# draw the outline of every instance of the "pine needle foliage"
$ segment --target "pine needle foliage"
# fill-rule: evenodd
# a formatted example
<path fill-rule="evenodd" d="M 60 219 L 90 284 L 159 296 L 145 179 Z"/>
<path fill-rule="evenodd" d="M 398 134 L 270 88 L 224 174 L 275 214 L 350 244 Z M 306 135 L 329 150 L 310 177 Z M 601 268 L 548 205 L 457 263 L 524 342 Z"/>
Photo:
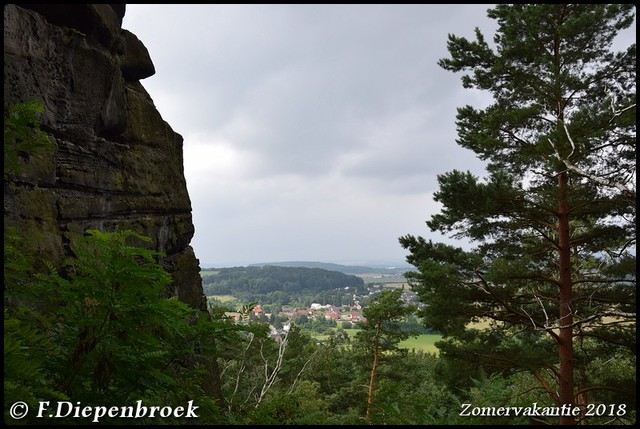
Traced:
<path fill-rule="evenodd" d="M 426 325 L 444 334 L 440 356 L 455 362 L 452 374 L 460 382 L 460 365 L 508 375 L 524 371 L 548 393 L 548 401 L 555 406 L 586 405 L 618 393 L 616 402 L 628 404 L 627 411 L 635 407 L 637 391 L 628 382 L 599 385 L 589 362 L 613 360 L 617 367 L 635 361 L 636 331 L 636 43 L 616 51 L 613 42 L 636 18 L 633 4 L 501 4 L 488 10 L 488 17 L 498 22 L 492 45 L 477 28 L 474 41 L 450 34 L 447 45 L 450 56 L 437 61 L 443 69 L 462 74 L 462 86 L 480 91 L 491 97 L 491 104 L 484 108 L 460 106 L 456 119 L 459 145 L 474 152 L 487 165 L 485 178 L 457 170 L 438 175 L 439 189 L 433 197 L 444 208 L 426 222 L 430 231 L 468 240 L 475 248 L 468 250 L 410 235 L 400 237 L 400 244 L 411 253 L 406 259 L 418 270 L 407 275 L 424 305 L 422 312 Z M 580 416 L 563 416 L 546 422 L 563 424 L 596 423 L 586 412 Z"/>

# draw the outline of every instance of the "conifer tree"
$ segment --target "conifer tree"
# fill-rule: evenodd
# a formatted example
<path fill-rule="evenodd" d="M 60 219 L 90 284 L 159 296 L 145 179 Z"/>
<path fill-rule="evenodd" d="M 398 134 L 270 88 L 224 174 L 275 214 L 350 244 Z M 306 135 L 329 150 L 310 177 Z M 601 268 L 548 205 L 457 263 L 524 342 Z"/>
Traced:
<path fill-rule="evenodd" d="M 458 144 L 475 152 L 486 163 L 487 177 L 481 178 L 457 170 L 439 175 L 439 189 L 433 196 L 444 207 L 426 223 L 432 231 L 468 239 L 477 246 L 469 251 L 406 234 L 399 240 L 410 253 L 407 260 L 419 269 L 412 276 L 415 289 L 428 308 L 423 312 L 427 324 L 440 330 L 450 340 L 442 346 L 444 355 L 466 358 L 493 370 L 507 373 L 526 370 L 540 382 L 557 405 L 586 405 L 598 391 L 625 390 L 624 380 L 594 387 L 593 363 L 606 356 L 612 360 L 635 359 L 635 238 L 636 198 L 635 183 L 636 43 L 618 53 L 610 50 L 615 37 L 635 20 L 635 6 L 628 4 L 501 4 L 487 12 L 498 24 L 492 47 L 477 28 L 475 42 L 450 34 L 448 44 L 449 58 L 440 59 L 439 65 L 450 72 L 465 72 L 462 86 L 488 92 L 493 100 L 487 108 L 461 107 L 457 116 Z M 472 330 L 472 322 L 491 321 L 490 329 Z M 563 415 L 559 423 L 572 424 L 578 419 Z M 635 404 L 635 387 L 630 387 L 632 396 L 624 397 Z"/>
<path fill-rule="evenodd" d="M 393 290 L 385 290 L 379 293 L 371 304 L 363 310 L 365 320 L 362 324 L 362 331 L 357 334 L 358 339 L 371 347 L 373 360 L 369 383 L 366 416 L 367 422 L 371 423 L 375 389 L 375 385 L 378 367 L 382 356 L 382 352 L 396 349 L 399 342 L 409 337 L 409 333 L 402 331 L 398 322 L 415 311 L 415 306 L 406 304 L 401 298 L 402 288 Z"/>

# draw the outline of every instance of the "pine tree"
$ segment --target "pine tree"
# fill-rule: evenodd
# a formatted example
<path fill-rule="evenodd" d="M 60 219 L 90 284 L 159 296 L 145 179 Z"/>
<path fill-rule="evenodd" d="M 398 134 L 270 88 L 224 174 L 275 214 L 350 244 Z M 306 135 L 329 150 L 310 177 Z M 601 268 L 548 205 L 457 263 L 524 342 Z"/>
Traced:
<path fill-rule="evenodd" d="M 587 392 L 597 392 L 589 364 L 603 356 L 623 360 L 635 353 L 635 152 L 636 44 L 621 52 L 611 52 L 612 41 L 620 31 L 629 27 L 635 18 L 635 6 L 628 4 L 521 4 L 495 6 L 487 15 L 499 23 L 492 48 L 477 28 L 475 42 L 451 34 L 447 43 L 451 57 L 439 60 L 440 67 L 453 72 L 469 72 L 461 78 L 464 87 L 490 92 L 494 101 L 483 110 L 468 106 L 457 109 L 458 144 L 475 152 L 486 163 L 487 177 L 482 180 L 468 172 L 454 171 L 438 176 L 440 189 L 433 196 L 444 208 L 427 222 L 429 229 L 478 243 L 471 252 L 409 235 L 400 238 L 401 245 L 411 252 L 407 259 L 420 270 L 413 274 L 414 288 L 428 306 L 424 314 L 428 323 L 450 338 L 444 354 L 467 357 L 496 371 L 529 371 L 549 393 L 557 405 L 588 403 Z M 492 321 L 490 330 L 472 330 L 471 323 L 483 320 Z M 575 424 L 576 418 L 563 416 L 560 423 Z M 603 386 L 610 391 L 625 386 Z"/>
<path fill-rule="evenodd" d="M 399 342 L 409 337 L 409 333 L 402 331 L 398 322 L 415 311 L 415 306 L 406 304 L 401 298 L 402 288 L 393 290 L 385 290 L 379 293 L 371 304 L 363 310 L 365 320 L 362 324 L 362 331 L 357 334 L 358 340 L 366 344 L 372 348 L 372 367 L 370 377 L 366 415 L 367 422 L 371 423 L 375 389 L 375 385 L 378 367 L 382 356 L 382 352 L 396 349 Z"/>

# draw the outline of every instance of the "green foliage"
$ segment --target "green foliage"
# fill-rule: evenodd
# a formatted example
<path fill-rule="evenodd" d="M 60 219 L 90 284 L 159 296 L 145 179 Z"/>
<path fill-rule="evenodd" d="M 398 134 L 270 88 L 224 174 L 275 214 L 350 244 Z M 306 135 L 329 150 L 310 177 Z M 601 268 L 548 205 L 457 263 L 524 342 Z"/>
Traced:
<path fill-rule="evenodd" d="M 154 263 L 155 252 L 127 245 L 126 238 L 144 238 L 129 231 L 109 234 L 88 230 L 89 235 L 74 243 L 73 250 L 76 256 L 67 263 L 68 278 L 64 278 L 53 272 L 49 275 L 50 289 L 58 291 L 62 306 L 57 314 L 69 327 L 59 333 L 59 340 L 64 349 L 71 352 L 58 362 L 59 390 L 96 399 L 117 391 L 120 399 L 126 402 L 135 399 L 121 394 L 129 389 L 137 394 L 144 390 L 155 395 L 175 383 L 160 370 L 172 358 L 166 344 L 185 336 L 185 322 L 174 325 L 166 321 L 187 320 L 190 312 L 188 307 L 174 299 L 162 299 L 165 288 L 171 281 L 170 276 L 158 265 Z"/>
<path fill-rule="evenodd" d="M 634 5 L 502 4 L 488 12 L 499 24 L 491 46 L 478 29 L 473 41 L 450 34 L 448 44 L 450 56 L 438 62 L 446 70 L 463 73 L 462 86 L 489 92 L 494 102 L 482 110 L 467 105 L 457 110 L 458 144 L 473 151 L 486 163 L 487 177 L 479 178 L 468 172 L 454 171 L 441 174 L 434 199 L 444 207 L 426 223 L 432 231 L 472 240 L 478 247 L 468 251 L 408 235 L 400 238 L 401 245 L 411 253 L 408 259 L 419 271 L 407 275 L 425 306 L 421 312 L 426 325 L 434 328 L 448 338 L 441 343 L 441 356 L 450 363 L 441 367 L 453 386 L 472 388 L 469 377 L 486 370 L 491 385 L 520 371 L 539 375 L 534 379 L 559 388 L 561 404 L 581 402 L 579 391 L 618 392 L 621 403 L 635 403 L 635 389 L 623 393 L 614 384 L 635 381 L 624 371 L 625 379 L 598 385 L 592 373 L 594 359 L 605 361 L 610 356 L 635 358 L 635 220 L 636 216 L 635 171 L 636 48 L 634 43 L 619 53 L 610 51 L 615 36 L 634 22 Z M 540 372 L 556 374 L 557 379 L 541 381 Z M 475 328 L 479 323 L 489 323 L 487 328 Z"/>
<path fill-rule="evenodd" d="M 13 420 L 8 416 L 9 407 L 18 400 L 24 401 L 31 407 L 36 406 L 38 399 L 45 397 L 67 399 L 64 394 L 56 391 L 47 366 L 50 357 L 57 356 L 61 353 L 59 346 L 44 334 L 43 328 L 51 324 L 36 308 L 41 307 L 43 301 L 40 295 L 43 291 L 34 280 L 34 275 L 31 271 L 33 263 L 31 256 L 23 252 L 23 245 L 19 234 L 13 229 L 7 229 L 4 236 L 4 399 L 5 421 Z"/>
<path fill-rule="evenodd" d="M 5 120 L 4 125 L 4 181 L 17 175 L 21 172 L 20 159 L 36 155 L 44 150 L 52 148 L 52 144 L 47 134 L 41 130 L 38 116 L 44 112 L 44 108 L 41 100 L 31 100 L 26 102 L 17 104 L 11 107 Z"/>
<path fill-rule="evenodd" d="M 5 406 L 20 400 L 37 407 L 36 401 L 64 399 L 81 402 L 85 405 L 128 406 L 140 400 L 149 405 L 164 406 L 184 406 L 190 399 L 209 414 L 199 422 L 219 421 L 219 411 L 212 398 L 205 395 L 201 387 L 208 355 L 217 349 L 213 339 L 229 341 L 238 329 L 222 321 L 216 321 L 173 298 L 166 298 L 166 287 L 172 279 L 155 261 L 159 253 L 127 244 L 132 239 L 147 241 L 144 237 L 129 231 L 110 233 L 89 230 L 87 235 L 72 244 L 74 255 L 60 270 L 50 266 L 50 273 L 29 273 L 28 258 L 15 252 L 19 247 L 5 240 L 5 261 L 9 254 L 11 271 L 5 275 L 5 309 Z"/>
<path fill-rule="evenodd" d="M 404 425 L 445 424 L 452 424 L 456 423 L 454 416 L 458 406 L 457 398 L 447 390 L 445 386 L 437 382 L 434 376 L 434 370 L 437 359 L 432 354 L 403 352 L 388 356 L 385 365 L 380 367 L 377 384 L 376 395 L 372 415 L 372 422 L 376 424 L 400 424 Z"/>
<path fill-rule="evenodd" d="M 132 231 L 110 232 L 90 231 L 70 244 L 73 254 L 60 267 L 34 258 L 30 252 L 31 244 L 16 229 L 4 229 L 4 385 L 5 423 L 44 424 L 52 422 L 34 417 L 40 401 L 67 401 L 84 406 L 130 406 L 140 400 L 147 406 L 185 406 L 191 399 L 198 408 L 199 420 L 190 422 L 177 418 L 118 419 L 103 417 L 100 423 L 113 424 L 364 424 L 370 350 L 359 345 L 352 347 L 341 330 L 328 345 L 319 344 L 293 324 L 286 336 L 286 345 L 268 337 L 268 325 L 252 319 L 254 303 L 243 306 L 243 324 L 236 324 L 224 313 L 229 310 L 222 302 L 212 303 L 208 314 L 194 310 L 174 298 L 166 297 L 171 278 L 157 262 L 160 254 L 139 246 L 151 240 Z M 375 421 L 395 423 L 415 423 L 434 422 L 445 416 L 447 392 L 431 378 L 433 361 L 410 355 L 385 356 Z M 5 122 L 5 181 L 19 174 L 24 161 L 50 147 L 46 135 L 40 130 L 37 115 L 43 112 L 40 105 L 35 102 L 16 107 Z M 293 276 L 278 278 L 288 284 L 288 295 L 299 288 L 315 293 L 321 302 L 337 288 L 351 287 L 350 294 L 362 288 L 362 280 L 353 276 L 308 269 Z M 24 400 L 32 411 L 25 419 L 16 422 L 9 414 L 12 403 Z M 68 417 L 54 420 L 56 424 L 88 424 L 88 420 Z M 287 320 L 272 316 L 271 323 L 282 326 Z M 401 325 L 384 327 L 407 335 Z M 328 320 L 325 327 L 315 321 L 318 329 L 336 325 Z"/>
<path fill-rule="evenodd" d="M 311 425 L 326 424 L 328 417 L 326 400 L 322 397 L 318 395 L 318 384 L 305 380 L 296 385 L 295 389 L 290 392 L 281 390 L 271 395 L 257 408 L 250 410 L 246 413 L 246 424 L 251 425 Z"/>
<path fill-rule="evenodd" d="M 366 414 L 367 423 L 372 423 L 375 419 L 374 401 L 375 389 L 375 382 L 378 375 L 378 368 L 383 356 L 383 352 L 397 350 L 398 343 L 408 337 L 409 333 L 402 330 L 399 321 L 415 311 L 415 307 L 407 304 L 401 299 L 402 289 L 382 291 L 376 296 L 370 306 L 363 310 L 365 320 L 361 325 L 362 330 L 356 335 L 356 340 L 368 350 L 371 349 L 372 363 Z"/>
<path fill-rule="evenodd" d="M 547 394 L 526 374 L 519 373 L 509 377 L 496 374 L 488 375 L 481 371 L 478 378 L 472 378 L 472 386 L 470 390 L 470 396 L 467 402 L 474 407 L 492 409 L 497 405 L 507 407 L 531 407 L 534 403 L 541 407 L 555 406 L 554 402 L 550 400 Z M 539 424 L 545 422 L 544 418 L 533 418 L 525 416 L 493 416 L 489 415 L 481 416 L 463 416 L 467 424 L 505 425 L 520 424 Z"/>
<path fill-rule="evenodd" d="M 310 318 L 306 315 L 302 314 L 303 315 L 298 315 L 293 318 L 293 322 L 298 326 L 303 327 L 307 330 L 318 333 L 324 333 L 328 330 L 337 327 L 337 322 L 334 320 L 328 319 L 324 317 L 318 317 Z"/>
<path fill-rule="evenodd" d="M 417 332 L 409 332 L 403 329 L 402 321 L 416 310 L 415 306 L 406 304 L 400 297 L 404 289 L 396 289 L 394 290 L 385 290 L 377 294 L 370 306 L 363 310 L 363 315 L 366 320 L 360 324 L 361 330 L 356 336 L 356 339 L 369 347 L 373 347 L 375 342 L 379 343 L 381 351 L 395 350 L 399 342 L 406 339 L 411 335 L 417 335 Z"/>
<path fill-rule="evenodd" d="M 343 273 L 316 268 L 267 266 L 262 267 L 250 266 L 244 267 L 224 268 L 217 270 L 215 274 L 209 275 L 203 278 L 203 289 L 207 295 L 217 295 L 232 294 L 241 301 L 248 302 L 256 301 L 263 305 L 274 303 L 287 305 L 296 303 L 300 304 L 304 298 L 312 297 L 314 302 L 326 303 L 330 300 L 334 305 L 348 304 L 354 292 L 365 291 L 364 282 L 361 278 Z"/>

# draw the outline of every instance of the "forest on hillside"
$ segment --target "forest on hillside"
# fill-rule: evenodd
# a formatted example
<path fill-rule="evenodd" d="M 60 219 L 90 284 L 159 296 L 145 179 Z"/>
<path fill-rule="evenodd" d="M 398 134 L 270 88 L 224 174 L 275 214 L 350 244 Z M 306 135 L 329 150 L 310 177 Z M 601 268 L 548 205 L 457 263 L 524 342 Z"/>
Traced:
<path fill-rule="evenodd" d="M 249 266 L 270 266 L 293 267 L 319 268 L 331 271 L 335 271 L 344 273 L 357 275 L 362 274 L 373 274 L 371 273 L 386 275 L 401 275 L 409 268 L 408 266 L 394 267 L 378 267 L 350 265 L 346 265 L 313 261 L 284 261 L 282 262 L 277 262 L 253 264 Z"/>
<path fill-rule="evenodd" d="M 587 425 L 635 425 L 637 412 L 636 319 L 636 45 L 611 52 L 614 36 L 635 21 L 633 4 L 497 4 L 488 14 L 499 25 L 492 46 L 478 29 L 473 40 L 449 35 L 448 56 L 437 63 L 447 71 L 462 73 L 462 87 L 490 93 L 492 100 L 485 108 L 461 107 L 456 118 L 458 143 L 486 162 L 486 178 L 455 170 L 440 175 L 434 198 L 443 208 L 425 222 L 431 231 L 471 241 L 475 247 L 466 249 L 408 234 L 398 238 L 415 270 L 405 274 L 420 306 L 403 299 L 401 287 L 378 291 L 365 306 L 356 336 L 332 335 L 320 342 L 293 323 L 275 333 L 269 324 L 250 316 L 256 308 L 248 303 L 234 320 L 223 305 L 209 305 L 208 312 L 188 306 L 173 289 L 174 278 L 162 267 L 167 255 L 144 246 L 154 241 L 134 231 L 87 230 L 68 239 L 71 256 L 59 265 L 36 256 L 21 231 L 7 227 L 4 236 L 4 419 L 11 424 L 322 425 Z M 299 291 L 320 294 L 364 286 L 360 278 L 322 270 L 270 267 L 223 269 L 203 279 L 208 292 L 228 293 L 243 289 L 251 298 L 272 294 L 283 300 Z M 5 116 L 5 192 L 12 192 L 24 159 L 49 152 L 54 143 L 39 127 L 38 116 L 45 112 L 42 104 L 30 103 L 11 109 Z M 411 334 L 401 324 L 413 316 L 442 335 L 436 355 L 399 347 Z"/>
<path fill-rule="evenodd" d="M 353 294 L 360 294 L 366 291 L 363 279 L 356 276 L 318 268 L 295 267 L 265 266 L 236 267 L 216 269 L 212 274 L 203 275 L 203 288 L 206 295 L 232 295 L 241 301 L 265 304 L 278 303 L 284 305 L 292 303 L 307 301 L 310 296 L 312 301 L 322 303 L 332 297 L 336 305 L 342 305 L 342 301 L 348 304 Z"/>

